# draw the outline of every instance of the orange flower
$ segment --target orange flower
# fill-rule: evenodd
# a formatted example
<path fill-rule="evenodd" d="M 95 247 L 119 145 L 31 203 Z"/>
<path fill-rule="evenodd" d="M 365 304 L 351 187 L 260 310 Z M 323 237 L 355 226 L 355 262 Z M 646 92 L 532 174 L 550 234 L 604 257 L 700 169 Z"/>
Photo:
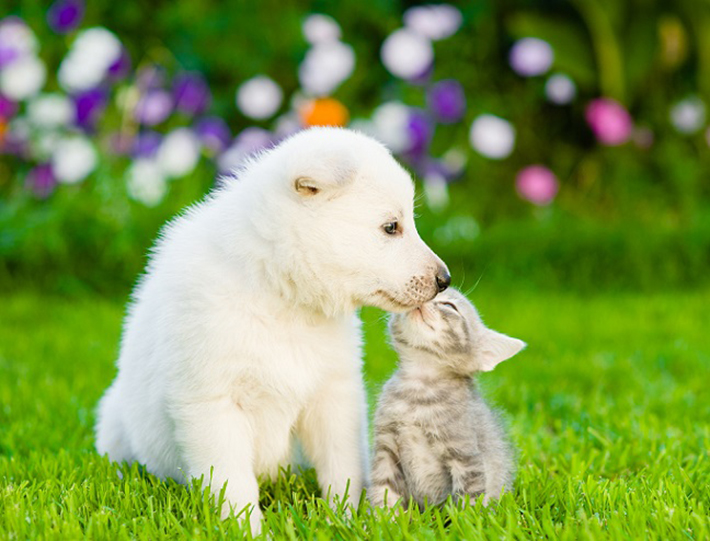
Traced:
<path fill-rule="evenodd" d="M 320 98 L 308 101 L 299 111 L 302 123 L 306 126 L 345 126 L 349 119 L 349 113 L 346 107 L 340 102 L 333 98 Z"/>
<path fill-rule="evenodd" d="M 4 141 L 5 135 L 8 129 L 8 125 L 2 117 L 0 117 L 0 144 Z"/>

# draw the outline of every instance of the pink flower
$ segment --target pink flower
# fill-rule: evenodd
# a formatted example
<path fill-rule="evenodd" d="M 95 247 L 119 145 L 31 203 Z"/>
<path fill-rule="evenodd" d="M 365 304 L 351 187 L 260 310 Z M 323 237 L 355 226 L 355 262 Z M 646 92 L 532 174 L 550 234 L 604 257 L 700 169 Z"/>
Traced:
<path fill-rule="evenodd" d="M 558 191 L 558 181 L 553 172 L 546 167 L 541 165 L 531 165 L 519 171 L 516 177 L 516 189 L 520 197 L 536 205 L 542 206 L 550 204 L 554 199 Z"/>
<path fill-rule="evenodd" d="M 633 127 L 633 122 L 631 117 L 624 107 L 616 101 L 608 98 L 598 98 L 588 103 L 585 113 L 586 119 L 592 130 L 600 143 L 611 146 L 620 145 L 628 141 L 631 136 Z"/>

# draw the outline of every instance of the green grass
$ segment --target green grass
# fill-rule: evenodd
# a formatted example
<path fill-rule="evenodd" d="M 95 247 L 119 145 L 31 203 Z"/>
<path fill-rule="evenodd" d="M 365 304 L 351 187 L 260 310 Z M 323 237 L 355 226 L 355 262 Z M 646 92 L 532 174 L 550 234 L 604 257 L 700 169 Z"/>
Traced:
<path fill-rule="evenodd" d="M 519 473 L 513 493 L 505 495 L 498 506 L 432 509 L 395 517 L 365 508 L 350 518 L 331 510 L 319 499 L 313 473 L 300 477 L 285 474 L 278 483 L 264 485 L 265 528 L 274 538 L 339 539 L 362 537 L 377 539 L 433 539 L 445 536 L 462 539 L 598 539 L 602 537 L 644 539 L 710 539 L 710 393 L 708 389 L 710 361 L 710 291 L 640 295 L 602 294 L 592 297 L 530 291 L 489 289 L 483 283 L 471 295 L 491 327 L 528 341 L 528 349 L 481 379 L 488 397 L 507 412 L 511 434 L 519 449 Z M 91 296 L 72 300 L 16 292 L 0 300 L 0 539 L 55 538 L 125 539 L 242 537 L 237 520 L 219 521 L 209 499 L 196 485 L 189 488 L 156 479 L 135 466 L 124 469 L 120 480 L 113 465 L 93 451 L 94 406 L 113 376 L 123 304 Z M 395 357 L 384 343 L 382 315 L 376 310 L 366 310 L 366 374 L 372 397 L 394 367 Z"/>

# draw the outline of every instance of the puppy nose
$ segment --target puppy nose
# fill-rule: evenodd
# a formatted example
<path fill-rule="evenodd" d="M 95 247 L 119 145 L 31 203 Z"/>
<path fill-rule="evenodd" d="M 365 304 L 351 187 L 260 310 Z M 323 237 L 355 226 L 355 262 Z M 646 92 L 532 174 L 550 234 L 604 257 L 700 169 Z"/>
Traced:
<path fill-rule="evenodd" d="M 438 292 L 442 292 L 449 287 L 451 282 L 451 278 L 446 268 L 444 266 L 438 270 L 436 278 L 436 282 L 438 290 Z"/>

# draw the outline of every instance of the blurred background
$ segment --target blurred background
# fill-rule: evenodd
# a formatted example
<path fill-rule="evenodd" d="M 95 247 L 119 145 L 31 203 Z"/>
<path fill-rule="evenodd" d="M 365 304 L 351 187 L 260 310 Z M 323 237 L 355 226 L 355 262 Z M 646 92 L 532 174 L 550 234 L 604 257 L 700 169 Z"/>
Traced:
<path fill-rule="evenodd" d="M 375 1 L 226 3 L 207 0 L 178 0 L 150 2 L 3 0 L 0 7 L 0 291 L 24 288 L 71 294 L 86 292 L 125 295 L 146 262 L 146 252 L 162 224 L 186 205 L 195 202 L 254 151 L 272 146 L 296 131 L 312 125 L 347 126 L 373 135 L 388 145 L 418 180 L 420 234 L 450 265 L 456 282 L 512 283 L 579 291 L 690 288 L 710 281 L 710 137 L 706 103 L 710 97 L 710 4 L 701 0 L 482 0 L 457 4 Z"/>

